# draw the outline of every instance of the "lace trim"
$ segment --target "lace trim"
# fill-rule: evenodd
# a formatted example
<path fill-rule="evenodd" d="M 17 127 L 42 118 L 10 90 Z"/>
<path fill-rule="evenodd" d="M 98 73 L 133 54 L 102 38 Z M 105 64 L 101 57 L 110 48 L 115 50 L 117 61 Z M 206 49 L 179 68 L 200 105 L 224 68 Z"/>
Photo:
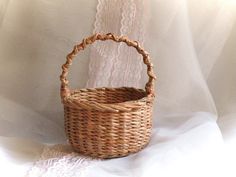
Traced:
<path fill-rule="evenodd" d="M 94 44 L 91 48 L 90 54 L 89 75 L 89 79 L 87 83 L 87 87 L 95 87 L 108 86 L 112 87 L 127 86 L 141 87 L 141 73 L 143 73 L 143 64 L 140 56 L 135 50 L 128 47 L 124 44 L 118 44 L 108 41 L 110 42 L 98 42 Z M 145 27 L 149 17 L 148 12 L 148 5 L 147 1 L 139 0 L 115 0 L 111 1 L 107 0 L 98 0 L 96 18 L 94 26 L 94 33 L 97 32 L 104 33 L 111 32 L 120 35 L 126 35 L 133 39 L 138 40 L 143 46 L 145 35 Z"/>
<path fill-rule="evenodd" d="M 118 47 L 116 43 L 109 41 L 105 42 L 96 42 L 91 48 L 90 53 L 89 76 L 88 82 L 87 83 L 87 87 L 92 87 L 109 86 L 109 83 L 110 75 L 114 59 L 117 54 Z M 112 0 L 114 1 L 106 0 L 98 0 L 97 10 L 95 23 L 94 26 L 94 33 L 99 32 L 105 33 L 112 32 L 118 34 L 119 34 L 121 15 L 121 8 L 118 8 L 122 6 L 123 0 Z"/>
<path fill-rule="evenodd" d="M 92 160 L 95 161 L 95 159 L 90 158 L 82 156 L 72 150 L 69 145 L 54 145 L 52 146 L 46 146 L 43 151 L 39 160 L 35 162 L 31 169 L 27 173 L 26 177 L 79 177 L 84 176 L 87 167 L 88 167 Z"/>

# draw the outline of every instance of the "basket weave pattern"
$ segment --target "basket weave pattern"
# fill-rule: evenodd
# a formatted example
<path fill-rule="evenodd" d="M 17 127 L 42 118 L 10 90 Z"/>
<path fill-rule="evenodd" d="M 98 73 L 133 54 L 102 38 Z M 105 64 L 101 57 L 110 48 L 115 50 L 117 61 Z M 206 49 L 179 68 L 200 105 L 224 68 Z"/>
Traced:
<path fill-rule="evenodd" d="M 152 124 L 152 107 L 154 99 L 154 84 L 155 76 L 153 72 L 153 66 L 150 61 L 148 53 L 140 46 L 138 42 L 129 40 L 126 36 L 116 36 L 110 33 L 106 34 L 95 34 L 90 37 L 83 40 L 81 44 L 76 45 L 71 53 L 67 55 L 67 61 L 62 67 L 62 73 L 60 77 L 61 83 L 61 98 L 64 105 L 65 126 L 65 130 L 70 143 L 75 150 L 83 154 L 100 158 L 108 158 L 121 157 L 140 150 L 146 146 L 150 139 Z M 112 88 L 97 88 L 74 90 L 69 90 L 67 77 L 69 67 L 72 63 L 73 59 L 79 51 L 84 50 L 86 46 L 96 41 L 97 40 L 112 40 L 116 42 L 123 42 L 130 46 L 134 47 L 143 57 L 143 61 L 147 66 L 147 72 L 149 79 L 145 87 L 145 90 L 130 87 Z"/>

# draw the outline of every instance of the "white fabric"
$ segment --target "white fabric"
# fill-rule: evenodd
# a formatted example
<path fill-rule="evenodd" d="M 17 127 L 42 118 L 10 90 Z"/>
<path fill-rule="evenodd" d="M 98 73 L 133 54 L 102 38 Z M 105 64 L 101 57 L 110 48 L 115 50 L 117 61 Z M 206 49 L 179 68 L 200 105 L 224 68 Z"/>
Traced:
<path fill-rule="evenodd" d="M 172 176 L 235 176 L 233 166 L 236 156 L 234 150 L 236 143 L 236 64 L 235 60 L 236 54 L 236 25 L 235 20 L 236 4 L 234 0 L 150 0 L 149 5 L 144 4 L 146 9 L 140 9 L 150 12 L 150 18 L 146 27 L 146 35 L 144 39 L 144 46 L 150 53 L 158 78 L 156 86 L 157 96 L 154 114 L 154 127 L 152 139 L 148 147 L 139 153 L 124 158 L 101 161 L 92 161 L 81 173 L 74 168 L 73 172 L 79 176 L 106 176 L 110 177 L 121 176 L 159 176 L 163 177 Z M 1 107 L 0 122 L 0 163 L 1 167 L 0 176 L 24 176 L 30 173 L 33 166 L 39 164 L 37 170 L 42 170 L 47 167 L 37 162 L 46 146 L 41 143 L 56 143 L 65 141 L 63 123 L 63 112 L 59 96 L 59 81 L 58 77 L 61 71 L 60 66 L 65 60 L 65 56 L 72 48 L 74 44 L 92 33 L 96 11 L 97 1 L 73 0 L 69 2 L 64 0 L 53 1 L 25 0 L 2 0 L 0 4 L 0 68 L 0 92 L 1 96 L 0 103 Z M 97 59 L 89 55 L 89 50 L 84 50 L 73 64 L 70 74 L 71 87 L 84 87 L 88 79 L 88 58 Z M 142 85 L 147 81 L 144 76 L 140 81 Z M 222 142 L 222 132 L 226 145 Z M 79 155 L 77 161 L 84 158 Z M 62 154 L 58 159 L 65 158 Z M 64 163 L 70 165 L 66 159 Z M 112 71 L 106 77 L 111 76 Z M 41 176 L 40 172 L 35 175 Z M 51 160 L 50 156 L 46 161 Z"/>
<path fill-rule="evenodd" d="M 223 143 L 220 132 L 215 122 L 213 114 L 202 113 L 198 113 L 181 115 L 173 115 L 165 117 L 166 121 L 161 126 L 157 126 L 153 131 L 152 139 L 148 147 L 136 154 L 131 155 L 127 157 L 109 160 L 92 160 L 72 152 L 68 146 L 62 145 L 41 147 L 41 145 L 24 140 L 18 141 L 10 139 L 0 141 L 1 148 L 1 157 L 0 164 L 7 167 L 1 173 L 2 175 L 21 176 L 25 175 L 31 177 L 60 177 L 75 176 L 84 177 L 121 176 L 144 177 L 149 176 L 154 177 L 157 175 L 164 177 L 170 177 L 174 175 L 186 177 L 190 175 L 194 177 L 201 176 L 233 176 L 231 167 L 224 155 Z M 29 164 L 37 159 L 36 163 Z M 15 171 L 9 171 L 12 167 Z"/>

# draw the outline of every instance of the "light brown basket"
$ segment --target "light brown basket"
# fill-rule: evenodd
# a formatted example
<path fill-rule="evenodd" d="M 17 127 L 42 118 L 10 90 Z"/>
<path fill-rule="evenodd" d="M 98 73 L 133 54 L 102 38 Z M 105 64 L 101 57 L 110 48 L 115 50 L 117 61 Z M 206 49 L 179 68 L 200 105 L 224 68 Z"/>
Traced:
<path fill-rule="evenodd" d="M 149 54 L 140 46 L 138 42 L 129 40 L 126 36 L 116 36 L 110 33 L 107 34 L 95 34 L 83 40 L 81 44 L 74 46 L 74 50 L 69 54 L 68 54 L 66 63 L 62 67 L 62 73 L 60 77 L 61 83 L 61 98 L 64 105 L 65 123 L 65 130 L 70 143 L 75 150 L 85 155 L 102 158 L 108 158 L 121 157 L 140 150 L 146 146 L 150 139 L 152 123 L 152 107 L 154 99 L 154 82 L 155 76 L 153 72 L 153 66 L 150 62 Z M 91 44 L 97 40 L 112 40 L 116 42 L 123 42 L 130 46 L 134 47 L 143 57 L 143 61 L 147 66 L 147 72 L 149 79 L 145 87 L 145 90 L 128 87 L 114 88 L 96 88 L 76 90 L 70 90 L 68 86 L 68 81 L 66 77 L 68 73 L 68 67 L 72 64 L 72 60 L 79 51 L 84 49 L 88 44 Z"/>

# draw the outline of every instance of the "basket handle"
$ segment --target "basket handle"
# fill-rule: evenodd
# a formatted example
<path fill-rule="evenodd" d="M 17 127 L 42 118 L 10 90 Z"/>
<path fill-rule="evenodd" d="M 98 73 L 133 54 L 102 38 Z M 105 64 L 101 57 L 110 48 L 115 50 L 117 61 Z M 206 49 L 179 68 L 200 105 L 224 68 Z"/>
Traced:
<path fill-rule="evenodd" d="M 103 41 L 108 40 L 112 40 L 116 42 L 123 42 L 130 46 L 134 47 L 137 51 L 137 52 L 143 56 L 143 61 L 147 66 L 147 74 L 149 77 L 149 79 L 145 86 L 145 89 L 148 95 L 153 96 L 154 96 L 154 81 L 156 78 L 155 74 L 153 72 L 153 65 L 150 61 L 150 59 L 149 55 L 140 45 L 137 41 L 133 41 L 124 36 L 117 36 L 111 33 L 107 33 L 109 34 L 95 34 L 87 38 L 83 39 L 82 43 L 75 45 L 73 51 L 67 55 L 66 59 L 66 63 L 62 65 L 62 73 L 60 77 L 61 83 L 61 97 L 62 99 L 68 97 L 70 94 L 70 90 L 68 86 L 69 81 L 67 80 L 66 76 L 68 75 L 68 71 L 69 67 L 72 63 L 73 58 L 76 56 L 79 51 L 84 50 L 86 46 L 93 43 L 97 40 Z"/>

